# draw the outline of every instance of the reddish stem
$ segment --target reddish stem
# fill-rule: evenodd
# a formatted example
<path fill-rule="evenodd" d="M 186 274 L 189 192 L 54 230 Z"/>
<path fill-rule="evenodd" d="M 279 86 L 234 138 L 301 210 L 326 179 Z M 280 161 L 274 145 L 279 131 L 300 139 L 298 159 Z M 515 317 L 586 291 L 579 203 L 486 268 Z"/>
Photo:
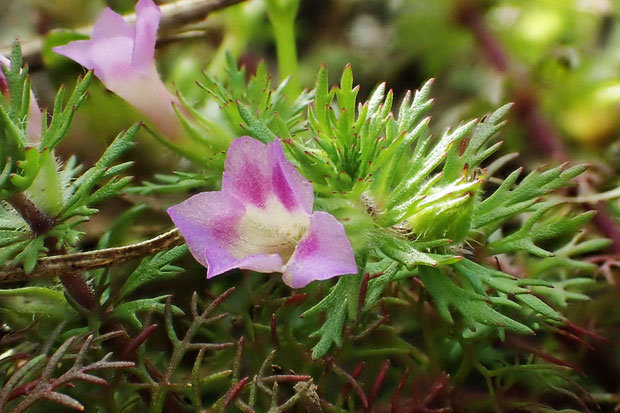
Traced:
<path fill-rule="evenodd" d="M 291 306 L 296 305 L 306 300 L 309 294 L 305 293 L 300 293 L 290 297 L 285 301 L 284 305 L 287 306 Z"/>
<path fill-rule="evenodd" d="M 338 374 L 344 377 L 347 381 L 348 387 L 346 384 L 341 394 L 346 395 L 351 388 L 353 388 L 362 402 L 365 409 L 368 407 L 368 401 L 366 396 L 363 390 L 357 381 L 357 378 L 363 369 L 366 364 L 362 361 L 356 368 L 352 376 L 338 366 L 332 361 L 331 365 L 333 370 Z"/>
<path fill-rule="evenodd" d="M 22 193 L 18 193 L 7 199 L 7 201 L 23 218 L 28 224 L 35 235 L 43 235 L 54 227 L 54 220 L 37 208 L 35 204 Z"/>
<path fill-rule="evenodd" d="M 383 364 L 379 373 L 374 383 L 370 394 L 368 398 L 368 407 L 365 412 L 371 412 L 372 407 L 375 401 L 381 386 L 386 376 L 390 366 L 390 360 L 386 360 Z"/>
<path fill-rule="evenodd" d="M 369 273 L 365 273 L 362 280 L 360 288 L 360 290 L 358 298 L 358 304 L 357 309 L 358 313 L 360 312 L 365 303 L 366 295 L 367 295 L 368 283 L 370 279 L 370 275 Z"/>
<path fill-rule="evenodd" d="M 311 380 L 312 376 L 306 375 L 299 375 L 291 374 L 289 375 L 275 375 L 264 377 L 260 380 L 267 383 L 274 382 L 299 382 Z"/>
<path fill-rule="evenodd" d="M 245 377 L 233 386 L 233 387 L 229 392 L 226 397 L 224 402 L 224 406 L 226 407 L 237 397 L 240 392 L 250 379 L 249 377 Z"/>
<path fill-rule="evenodd" d="M 121 355 L 121 359 L 126 360 L 135 360 L 137 355 L 136 352 L 139 347 L 144 343 L 157 328 L 159 324 L 152 324 L 144 329 L 135 337 L 128 341 L 125 349 Z"/>
<path fill-rule="evenodd" d="M 394 393 L 391 400 L 391 413 L 398 413 L 401 411 L 399 406 L 400 398 L 403 389 L 406 383 L 409 374 L 409 370 L 407 367 L 400 379 L 399 383 Z"/>
<path fill-rule="evenodd" d="M 593 221 L 597 226 L 604 236 L 612 240 L 613 253 L 620 253 L 620 230 L 615 219 L 610 214 L 605 202 L 601 201 L 594 205 L 590 205 L 590 207 L 595 209 L 598 213 L 594 216 Z"/>

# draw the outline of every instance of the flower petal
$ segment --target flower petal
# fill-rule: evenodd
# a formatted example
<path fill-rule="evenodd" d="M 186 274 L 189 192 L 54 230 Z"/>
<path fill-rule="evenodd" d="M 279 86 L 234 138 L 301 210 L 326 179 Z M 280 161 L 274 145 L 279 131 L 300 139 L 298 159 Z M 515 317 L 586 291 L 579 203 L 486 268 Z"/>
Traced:
<path fill-rule="evenodd" d="M 242 202 L 264 209 L 273 196 L 289 211 L 301 210 L 308 215 L 311 213 L 314 196 L 312 186 L 295 168 L 285 157 L 279 141 L 269 143 L 267 146 L 247 136 L 236 139 L 231 143 L 227 155 L 222 185 L 222 190 L 235 196 Z"/>
<path fill-rule="evenodd" d="M 225 163 L 225 170 L 222 181 L 222 191 L 235 197 L 245 204 L 250 204 L 260 208 L 264 208 L 271 192 L 271 166 L 267 154 L 267 146 L 249 137 L 245 136 L 234 140 L 230 145 Z"/>
<path fill-rule="evenodd" d="M 54 51 L 71 59 L 90 70 L 94 70 L 96 76 L 108 87 L 107 83 L 132 75 L 131 59 L 133 47 L 133 39 L 119 36 L 101 39 L 96 41 L 90 40 L 83 40 L 70 42 L 66 45 L 53 48 Z"/>
<path fill-rule="evenodd" d="M 101 39 L 112 37 L 122 37 L 133 38 L 135 30 L 124 21 L 123 17 L 119 14 L 106 7 L 97 20 L 94 25 L 91 40 L 95 42 Z"/>
<path fill-rule="evenodd" d="M 235 242 L 237 237 L 236 228 L 246 209 L 235 198 L 220 192 L 204 192 L 193 196 L 181 203 L 166 210 L 184 237 L 192 254 L 199 262 L 207 267 L 207 260 L 204 253 L 206 246 L 224 249 L 226 245 L 230 245 Z"/>
<path fill-rule="evenodd" d="M 148 120 L 161 132 L 166 136 L 172 138 L 179 136 L 182 132 L 182 126 L 174 110 L 173 105 L 181 105 L 176 97 L 170 93 L 159 76 L 154 65 L 152 63 L 150 70 L 140 73 L 134 72 L 123 78 L 116 78 L 107 82 L 105 86 L 119 96 L 128 102 L 145 115 Z"/>
<path fill-rule="evenodd" d="M 277 254 L 256 254 L 246 256 L 239 260 L 229 263 L 230 267 L 223 271 L 218 272 L 218 274 L 207 273 L 207 279 L 226 271 L 235 268 L 250 270 L 263 273 L 282 272 L 283 268 L 282 258 Z"/>
<path fill-rule="evenodd" d="M 8 94 L 8 86 L 7 81 L 2 70 L 0 70 L 0 92 L 3 96 L 4 95 Z M 10 60 L 5 57 L 1 55 L 0 56 L 0 67 L 4 66 L 8 69 L 10 66 Z"/>
<path fill-rule="evenodd" d="M 238 232 L 238 224 L 245 211 L 244 206 L 233 197 L 222 192 L 204 192 L 194 196 L 183 202 L 168 209 L 168 213 L 184 237 L 192 254 L 197 261 L 208 268 L 207 279 L 216 276 L 234 268 L 241 268 L 264 272 L 282 271 L 282 260 L 278 254 L 264 254 L 242 255 L 235 254 L 239 247 L 240 236 Z"/>
<path fill-rule="evenodd" d="M 134 69 L 142 71 L 150 68 L 153 63 L 157 31 L 161 17 L 161 11 L 157 5 L 151 0 L 140 0 L 136 6 L 136 15 L 135 38 L 133 48 L 133 58 L 132 60 Z"/>
<path fill-rule="evenodd" d="M 92 70 L 94 65 L 91 58 L 91 54 L 90 50 L 93 42 L 90 40 L 80 40 L 74 41 L 62 46 L 53 47 L 53 51 L 75 61 L 76 62 L 90 70 Z"/>
<path fill-rule="evenodd" d="M 273 166 L 272 175 L 272 184 L 274 193 L 287 210 L 292 211 L 298 208 L 310 215 L 311 214 L 314 200 L 314 194 L 312 184 L 305 178 L 300 173 L 291 163 L 286 160 L 281 143 L 276 141 L 268 144 L 268 153 L 270 162 Z"/>
<path fill-rule="evenodd" d="M 294 288 L 301 288 L 313 281 L 328 279 L 339 275 L 354 274 L 358 272 L 353 250 L 345 232 L 343 225 L 331 215 L 325 212 L 317 211 L 310 218 L 310 225 L 306 234 L 297 246 L 286 267 L 283 277 L 285 283 Z"/>

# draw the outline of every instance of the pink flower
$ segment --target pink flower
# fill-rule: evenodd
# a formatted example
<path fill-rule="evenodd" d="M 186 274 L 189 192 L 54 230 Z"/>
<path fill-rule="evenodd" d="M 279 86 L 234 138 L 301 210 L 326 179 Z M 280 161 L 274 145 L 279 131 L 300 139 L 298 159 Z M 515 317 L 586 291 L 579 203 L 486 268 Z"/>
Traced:
<path fill-rule="evenodd" d="M 28 122 L 26 126 L 26 135 L 29 139 L 31 143 L 39 143 L 41 135 L 42 115 L 34 93 L 31 90 L 30 95 L 30 104 L 28 110 Z M 0 71 L 0 92 L 4 97 L 8 97 L 8 93 L 9 93 L 7 81 L 1 69 Z M 10 69 L 10 60 L 0 54 L 0 65 Z"/>
<path fill-rule="evenodd" d="M 221 191 L 200 193 L 179 204 L 168 209 L 168 213 L 183 235 L 195 259 L 208 268 L 207 279 L 235 268 L 247 269 L 265 273 L 281 272 L 285 283 L 294 288 L 303 287 L 315 280 L 322 280 L 345 274 L 353 274 L 358 272 L 352 247 L 346 236 L 343 225 L 330 214 L 320 211 L 312 212 L 314 197 L 312 185 L 285 158 L 281 145 L 278 141 L 265 145 L 249 137 L 242 137 L 233 141 L 228 151 Z"/>
<path fill-rule="evenodd" d="M 181 126 L 172 105 L 178 103 L 177 99 L 167 90 L 156 70 L 154 59 L 154 52 L 156 40 L 156 34 L 161 16 L 161 10 L 150 0 L 139 0 L 136 6 L 136 24 L 131 26 L 124 21 L 122 16 L 106 8 L 95 23 L 91 39 L 71 42 L 65 46 L 54 47 L 54 51 L 71 59 L 91 70 L 107 88 L 140 110 L 161 132 L 170 137 L 176 137 L 181 131 Z"/>
<path fill-rule="evenodd" d="M 8 94 L 8 84 L 3 72 L 0 69 L 0 92 L 3 96 L 7 96 Z M 1 55 L 0 56 L 0 66 L 3 66 L 7 68 L 10 68 L 10 60 L 5 57 Z"/>

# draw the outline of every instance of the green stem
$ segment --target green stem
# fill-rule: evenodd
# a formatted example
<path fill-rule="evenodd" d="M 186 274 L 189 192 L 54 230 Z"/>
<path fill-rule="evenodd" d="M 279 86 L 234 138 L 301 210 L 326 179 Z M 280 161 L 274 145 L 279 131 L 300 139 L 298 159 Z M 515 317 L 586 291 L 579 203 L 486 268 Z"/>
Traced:
<path fill-rule="evenodd" d="M 299 4 L 299 0 L 287 0 L 278 5 L 276 0 L 270 0 L 268 3 L 268 14 L 273 30 L 276 47 L 279 74 L 282 79 L 290 77 L 285 90 L 287 97 L 292 101 L 297 98 L 301 90 L 297 73 L 298 65 L 295 30 L 295 21 Z"/>
<path fill-rule="evenodd" d="M 230 54 L 236 61 L 239 57 L 246 49 L 249 41 L 259 26 L 259 19 L 263 18 L 264 8 L 259 6 L 246 7 L 245 3 L 226 9 L 223 31 L 225 35 L 220 45 L 211 59 L 206 71 L 207 74 L 215 78 L 220 78 L 226 74 L 227 64 L 227 54 Z"/>

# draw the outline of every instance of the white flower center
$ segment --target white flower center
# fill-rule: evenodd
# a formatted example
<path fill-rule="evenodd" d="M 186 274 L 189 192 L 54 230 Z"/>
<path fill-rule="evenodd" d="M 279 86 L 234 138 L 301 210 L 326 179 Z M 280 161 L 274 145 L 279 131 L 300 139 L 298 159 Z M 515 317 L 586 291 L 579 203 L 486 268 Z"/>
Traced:
<path fill-rule="evenodd" d="M 270 198 L 266 204 L 265 208 L 259 208 L 246 204 L 246 213 L 242 218 L 239 224 L 239 240 L 234 249 L 236 257 L 240 258 L 247 255 L 262 254 L 279 254 L 285 266 L 305 232 L 310 224 L 309 216 L 302 211 L 288 211 L 276 198 Z"/>

